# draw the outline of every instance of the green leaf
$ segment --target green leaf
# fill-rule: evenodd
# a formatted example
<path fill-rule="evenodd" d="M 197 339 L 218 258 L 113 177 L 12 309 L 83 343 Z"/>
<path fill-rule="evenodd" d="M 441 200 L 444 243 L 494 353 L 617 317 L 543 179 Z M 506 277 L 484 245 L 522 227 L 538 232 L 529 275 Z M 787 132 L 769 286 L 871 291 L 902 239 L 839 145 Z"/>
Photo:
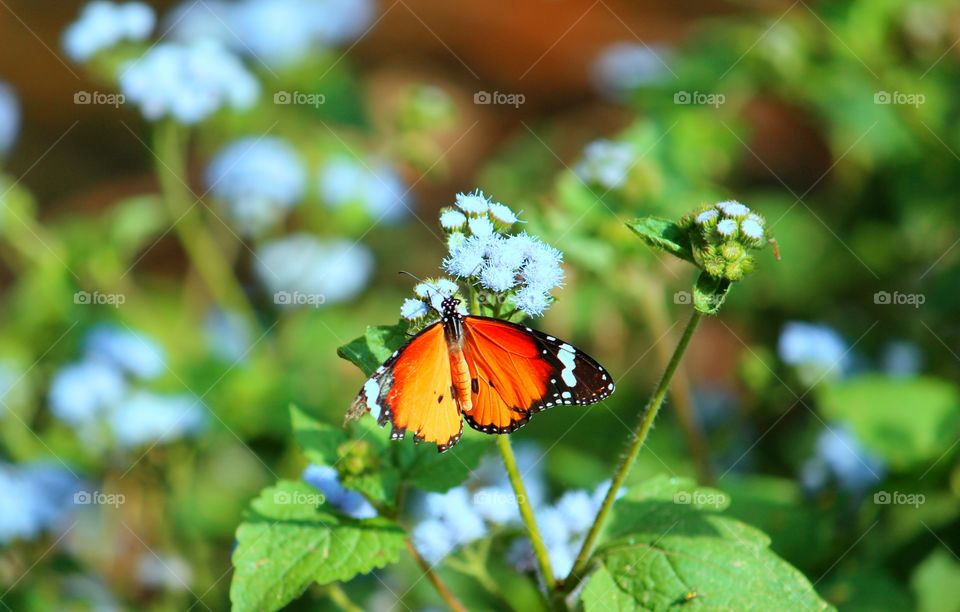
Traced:
<path fill-rule="evenodd" d="M 847 423 L 867 448 L 879 454 L 897 471 L 927 466 L 942 457 L 956 440 L 960 429 L 960 395 L 955 385 L 943 380 L 929 377 L 906 379 L 894 379 L 877 375 L 865 375 L 823 387 L 818 391 L 820 410 L 828 420 Z"/>
<path fill-rule="evenodd" d="M 364 336 L 357 338 L 345 345 L 338 348 L 337 352 L 340 357 L 353 363 L 363 371 L 365 375 L 369 376 L 398 349 L 410 339 L 407 333 L 408 325 L 402 321 L 395 326 L 372 326 L 368 327 Z"/>
<path fill-rule="evenodd" d="M 701 272 L 694 286 L 693 297 L 693 303 L 696 310 L 705 314 L 712 315 L 717 313 L 721 308 L 733 284 L 728 280 L 714 277 L 705 272 Z"/>
<path fill-rule="evenodd" d="M 695 602 L 713 609 L 768 609 L 821 610 L 829 608 L 802 574 L 769 550 L 769 538 L 759 530 L 720 514 L 730 501 L 721 491 L 697 487 L 689 480 L 659 477 L 630 489 L 614 506 L 613 517 L 604 542 L 595 555 L 597 568 L 590 578 L 581 597 L 587 612 L 606 610 L 666 609 L 672 606 Z"/>
<path fill-rule="evenodd" d="M 279 481 L 277 485 L 263 490 L 258 498 L 254 500 L 236 534 L 238 544 L 231 560 L 235 569 L 230 591 L 230 598 L 235 610 L 276 610 L 299 597 L 313 581 L 323 584 L 336 581 L 345 581 L 396 561 L 405 543 L 405 534 L 397 524 L 382 518 L 360 521 L 345 518 L 326 511 L 319 491 L 303 482 Z"/>
<path fill-rule="evenodd" d="M 653 217 L 644 217 L 628 222 L 627 226 L 641 238 L 645 243 L 654 248 L 664 251 L 684 260 L 695 264 L 691 243 L 688 234 L 674 222 L 664 219 Z"/>
<path fill-rule="evenodd" d="M 946 550 L 938 548 L 916 567 L 910 581 L 918 602 L 916 609 L 920 612 L 960 612 L 960 564 Z"/>
<path fill-rule="evenodd" d="M 337 449 L 349 438 L 344 430 L 319 421 L 314 418 L 295 405 L 290 405 L 291 423 L 295 439 L 309 460 L 314 464 L 333 466 L 337 461 Z"/>
<path fill-rule="evenodd" d="M 482 457 L 490 447 L 490 440 L 483 438 L 462 438 L 458 444 L 444 454 L 438 453 L 434 445 L 420 446 L 404 444 L 395 444 L 398 448 L 399 461 L 402 477 L 417 489 L 434 492 L 444 492 L 462 483 L 479 464 Z"/>

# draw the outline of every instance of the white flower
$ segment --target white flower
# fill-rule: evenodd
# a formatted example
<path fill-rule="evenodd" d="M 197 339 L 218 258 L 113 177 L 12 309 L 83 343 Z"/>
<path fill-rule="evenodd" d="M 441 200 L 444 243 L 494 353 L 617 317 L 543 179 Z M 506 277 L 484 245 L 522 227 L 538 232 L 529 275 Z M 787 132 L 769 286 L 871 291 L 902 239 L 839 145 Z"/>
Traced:
<path fill-rule="evenodd" d="M 444 209 L 440 215 L 440 225 L 445 229 L 452 230 L 461 229 L 467 220 L 466 216 L 461 212 L 451 209 Z"/>
<path fill-rule="evenodd" d="M 632 91 L 642 86 L 661 80 L 667 73 L 666 63 L 660 58 L 670 51 L 661 47 L 633 42 L 617 42 L 603 49 L 593 63 L 591 67 L 592 76 L 599 90 L 609 98 L 615 100 L 622 100 Z"/>
<path fill-rule="evenodd" d="M 509 268 L 488 264 L 481 270 L 480 277 L 481 283 L 487 288 L 495 292 L 501 292 L 506 291 L 514 287 L 517 281 L 515 272 Z"/>
<path fill-rule="evenodd" d="M 535 287 L 528 286 L 521 289 L 517 292 L 514 302 L 518 309 L 530 316 L 541 316 L 546 309 L 550 304 L 550 295 Z"/>
<path fill-rule="evenodd" d="M 812 366 L 821 372 L 829 372 L 833 370 L 843 371 L 847 364 L 848 345 L 841 336 L 831 328 L 826 326 L 801 322 L 788 322 L 781 333 L 778 344 L 778 353 L 784 362 L 793 366 L 808 367 Z"/>
<path fill-rule="evenodd" d="M 458 248 L 463 245 L 466 240 L 466 236 L 463 232 L 457 231 L 453 231 L 448 237 L 447 241 L 447 245 L 448 251 L 452 251 Z"/>
<path fill-rule="evenodd" d="M 483 238 L 487 238 L 493 235 L 495 230 L 492 222 L 486 217 L 473 217 L 469 219 L 468 224 L 471 234 Z"/>
<path fill-rule="evenodd" d="M 140 41 L 148 37 L 154 27 L 155 17 L 153 9 L 146 4 L 138 2 L 119 4 L 103 1 L 97 1 L 87 4 L 76 21 L 70 24 L 64 32 L 62 43 L 68 57 L 77 62 L 86 61 L 102 50 L 112 47 L 124 40 Z"/>
<path fill-rule="evenodd" d="M 490 202 L 488 198 L 484 195 L 482 191 L 477 190 L 471 194 L 458 193 L 456 196 L 456 206 L 468 214 L 473 214 L 478 215 L 486 213 L 489 209 Z"/>
<path fill-rule="evenodd" d="M 409 298 L 404 301 L 400 311 L 402 317 L 411 321 L 419 319 L 426 316 L 429 312 L 429 306 L 421 300 L 409 299 Z"/>
<path fill-rule="evenodd" d="M 744 235 L 755 240 L 761 240 L 764 236 L 763 222 L 757 215 L 751 214 L 740 223 L 740 228 Z"/>
<path fill-rule="evenodd" d="M 506 224 L 511 225 L 518 221 L 518 217 L 516 213 L 507 206 L 501 203 L 491 203 L 489 206 L 489 212 L 494 218 Z"/>
<path fill-rule="evenodd" d="M 730 200 L 717 203 L 716 207 L 729 216 L 736 217 L 744 217 L 750 213 L 750 209 L 746 206 L 736 201 Z"/>
<path fill-rule="evenodd" d="M 574 171 L 584 182 L 593 182 L 609 189 L 621 188 L 626 182 L 629 171 L 634 163 L 636 155 L 631 145 L 624 142 L 618 142 L 602 139 L 589 143 L 584 150 L 584 157 L 576 166 Z"/>
<path fill-rule="evenodd" d="M 443 268 L 448 272 L 459 277 L 468 277 L 476 274 L 482 269 L 488 243 L 488 239 L 475 236 L 471 236 L 455 249 L 451 250 L 450 254 L 443 262 Z"/>
<path fill-rule="evenodd" d="M 699 214 L 696 218 L 696 223 L 703 225 L 709 222 L 718 218 L 719 214 L 718 210 L 714 209 L 709 209 Z"/>
<path fill-rule="evenodd" d="M 731 236 L 736 233 L 738 226 L 736 221 L 732 219 L 724 219 L 718 223 L 717 227 L 717 231 L 723 236 Z"/>

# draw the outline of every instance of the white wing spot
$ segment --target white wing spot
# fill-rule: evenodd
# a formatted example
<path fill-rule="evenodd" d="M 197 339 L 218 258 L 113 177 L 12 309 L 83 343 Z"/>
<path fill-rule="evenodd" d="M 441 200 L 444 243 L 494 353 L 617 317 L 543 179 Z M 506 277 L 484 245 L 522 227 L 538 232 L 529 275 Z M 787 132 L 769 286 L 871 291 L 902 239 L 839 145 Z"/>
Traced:
<path fill-rule="evenodd" d="M 612 383 L 610 383 L 607 388 L 612 391 L 614 388 L 614 384 Z"/>
<path fill-rule="evenodd" d="M 366 405 L 375 419 L 379 419 L 381 411 L 381 408 L 378 402 L 380 393 L 380 386 L 376 379 L 371 378 L 364 384 L 363 391 L 366 397 Z"/>
<path fill-rule="evenodd" d="M 567 399 L 571 398 L 572 396 L 570 392 L 568 391 L 564 391 L 561 396 L 562 398 Z"/>
<path fill-rule="evenodd" d="M 565 366 L 561 373 L 561 377 L 563 381 L 568 387 L 572 387 L 576 386 L 577 382 L 574 372 L 576 365 L 575 359 L 576 355 L 575 349 L 568 344 L 561 344 L 557 356 L 559 361 Z"/>

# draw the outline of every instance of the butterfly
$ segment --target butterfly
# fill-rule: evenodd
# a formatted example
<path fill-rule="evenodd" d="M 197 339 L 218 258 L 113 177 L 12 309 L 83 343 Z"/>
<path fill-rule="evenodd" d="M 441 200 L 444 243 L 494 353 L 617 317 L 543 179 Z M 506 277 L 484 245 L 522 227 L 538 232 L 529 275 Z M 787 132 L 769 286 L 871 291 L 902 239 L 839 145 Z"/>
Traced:
<path fill-rule="evenodd" d="M 445 296 L 439 309 L 440 319 L 422 330 L 388 358 L 365 383 L 348 412 L 348 418 L 356 418 L 369 411 L 381 426 L 391 422 L 391 440 L 403 439 L 408 431 L 413 432 L 414 440 L 435 443 L 442 454 L 461 439 L 464 418 L 473 429 L 488 434 L 508 434 L 526 424 L 534 413 L 558 405 L 589 405 L 603 400 L 614 391 L 615 385 L 607 371 L 591 357 L 566 342 L 524 326 L 493 318 L 461 314 L 459 308 L 460 300 Z"/>

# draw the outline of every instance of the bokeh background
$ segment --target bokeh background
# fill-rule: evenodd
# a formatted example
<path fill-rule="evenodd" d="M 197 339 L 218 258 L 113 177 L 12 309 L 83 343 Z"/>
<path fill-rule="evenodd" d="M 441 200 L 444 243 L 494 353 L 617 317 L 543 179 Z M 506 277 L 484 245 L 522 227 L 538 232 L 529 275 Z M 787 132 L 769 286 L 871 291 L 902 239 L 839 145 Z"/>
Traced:
<path fill-rule="evenodd" d="M 459 193 L 478 189 L 521 212 L 525 229 L 565 252 L 566 286 L 538 327 L 575 342 L 603 362 L 618 380 L 618 393 L 598 407 L 556 409 L 513 435 L 547 500 L 605 480 L 687 317 L 693 269 L 646 249 L 624 225 L 642 214 L 675 218 L 705 203 L 737 198 L 765 216 L 783 259 L 763 254 L 757 273 L 736 286 L 721 314 L 703 323 L 632 480 L 663 474 L 694 477 L 731 495 L 730 514 L 769 533 L 775 551 L 806 574 L 824 599 L 844 609 L 960 610 L 960 323 L 960 122 L 960 7 L 947 1 L 647 2 L 572 0 L 472 3 L 427 0 L 157 1 L 118 20 L 74 2 L 0 1 L 0 146 L 3 152 L 0 197 L 0 602 L 10 609 L 226 608 L 235 529 L 251 497 L 278 478 L 298 478 L 307 463 L 290 436 L 289 404 L 338 424 L 363 379 L 335 350 L 374 325 L 393 323 L 414 282 L 397 271 L 436 276 L 447 248 L 436 214 Z M 411 608 L 438 604 L 427 584 L 391 591 L 411 574 L 403 568 L 356 580 L 345 588 L 362 607 Z M 294 606 L 334 606 L 319 585 Z M 481 608 L 499 600 L 466 581 Z M 281 294 L 321 297 L 285 304 Z"/>

